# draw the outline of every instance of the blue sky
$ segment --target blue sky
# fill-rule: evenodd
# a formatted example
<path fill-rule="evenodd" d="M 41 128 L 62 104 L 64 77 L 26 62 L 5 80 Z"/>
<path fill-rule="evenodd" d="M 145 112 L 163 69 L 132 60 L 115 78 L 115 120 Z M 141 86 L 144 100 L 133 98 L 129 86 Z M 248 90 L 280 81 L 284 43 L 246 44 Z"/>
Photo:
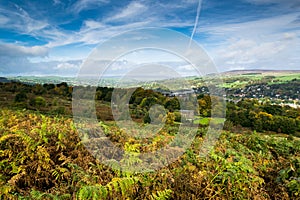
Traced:
<path fill-rule="evenodd" d="M 162 27 L 178 31 L 190 37 L 193 33 L 199 0 L 52 0 L 41 1 L 33 0 L 24 1 L 20 0 L 1 0 L 0 5 L 0 75 L 51 75 L 74 76 L 78 73 L 81 64 L 98 44 L 103 42 L 115 35 L 138 28 L 151 27 Z M 239 69 L 299 69 L 300 53 L 300 0 L 202 0 L 197 26 L 193 39 L 203 47 L 215 63 L 219 71 L 223 71 Z M 167 56 L 164 61 L 168 60 Z"/>

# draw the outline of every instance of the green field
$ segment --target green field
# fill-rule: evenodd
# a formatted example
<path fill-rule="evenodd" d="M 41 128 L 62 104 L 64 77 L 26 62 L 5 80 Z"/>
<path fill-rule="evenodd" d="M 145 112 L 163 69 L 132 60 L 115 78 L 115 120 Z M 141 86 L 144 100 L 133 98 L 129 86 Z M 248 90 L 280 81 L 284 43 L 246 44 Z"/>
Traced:
<path fill-rule="evenodd" d="M 245 74 L 247 75 L 242 75 L 224 76 L 223 79 L 223 84 L 218 86 L 225 88 L 242 88 L 249 84 L 258 83 L 278 84 L 286 83 L 287 82 L 296 79 L 300 80 L 300 73 L 295 73 L 297 74 L 285 74 L 277 75 L 263 74 L 251 75 Z"/>
<path fill-rule="evenodd" d="M 285 83 L 289 81 L 291 81 L 295 79 L 299 79 L 298 80 L 300 79 L 300 74 L 292 74 L 288 75 L 276 76 L 277 77 L 273 79 L 273 82 L 268 83 L 271 84 L 276 84 Z"/>
<path fill-rule="evenodd" d="M 209 125 L 210 122 L 212 122 L 216 124 L 224 123 L 224 118 L 216 118 L 200 117 L 196 117 L 196 119 L 192 122 L 195 124 L 199 124 L 204 126 Z"/>

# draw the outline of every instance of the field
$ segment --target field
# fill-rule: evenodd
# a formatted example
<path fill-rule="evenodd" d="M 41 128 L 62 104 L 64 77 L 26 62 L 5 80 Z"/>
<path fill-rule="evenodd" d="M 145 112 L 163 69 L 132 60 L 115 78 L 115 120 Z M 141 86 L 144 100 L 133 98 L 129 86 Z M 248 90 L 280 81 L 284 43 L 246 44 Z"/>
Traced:
<path fill-rule="evenodd" d="M 212 119 L 207 117 L 196 117 L 196 119 L 192 122 L 195 124 L 201 124 L 199 125 L 206 126 L 210 124 L 208 123 L 210 123 Z M 218 118 L 214 117 L 212 122 L 217 124 L 224 123 L 224 119 L 222 118 Z"/>
<path fill-rule="evenodd" d="M 226 76 L 223 80 L 224 83 L 219 87 L 228 88 L 242 88 L 249 84 L 266 83 L 270 85 L 274 84 L 278 84 L 287 83 L 288 81 L 292 81 L 294 79 L 300 79 L 300 73 L 293 73 L 287 74 L 281 73 L 278 75 L 274 76 L 274 74 L 263 74 L 259 73 L 257 74 L 245 74 L 234 76 Z"/>

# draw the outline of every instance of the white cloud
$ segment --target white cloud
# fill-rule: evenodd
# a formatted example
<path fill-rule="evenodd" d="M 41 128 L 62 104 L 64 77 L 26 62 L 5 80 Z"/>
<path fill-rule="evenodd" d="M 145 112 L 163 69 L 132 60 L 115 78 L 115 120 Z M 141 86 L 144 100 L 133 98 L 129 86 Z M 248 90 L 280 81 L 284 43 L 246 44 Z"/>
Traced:
<path fill-rule="evenodd" d="M 125 19 L 137 16 L 137 15 L 142 13 L 146 11 L 147 11 L 147 6 L 144 5 L 139 2 L 135 1 L 134 1 L 129 4 L 122 10 L 118 14 L 111 16 L 113 17 L 108 18 L 108 21 L 124 20 Z"/>
<path fill-rule="evenodd" d="M 232 40 L 232 44 L 225 48 L 220 50 L 218 53 L 228 64 L 235 64 L 239 65 L 244 64 L 250 64 L 255 63 L 261 60 L 268 59 L 272 58 L 288 47 L 288 46 L 289 45 L 279 41 L 275 42 L 270 42 L 258 43 L 253 40 L 246 40 L 242 39 L 235 42 L 233 41 Z"/>
<path fill-rule="evenodd" d="M 48 50 L 47 48 L 38 46 L 28 47 L 16 45 L 14 44 L 0 43 L 0 73 L 6 74 L 15 73 L 34 72 L 35 68 L 33 64 L 29 61 L 29 58 L 34 57 L 44 57 L 48 55 Z M 41 68 L 39 69 L 42 69 L 42 65 Z"/>
<path fill-rule="evenodd" d="M 296 0 L 244 0 L 247 2 L 258 5 L 273 4 L 277 4 L 281 6 L 288 7 L 298 7 L 300 6 L 300 2 Z"/>
<path fill-rule="evenodd" d="M 287 32 L 283 34 L 283 39 L 286 40 L 295 40 L 297 38 L 297 34 L 293 32 Z"/>
<path fill-rule="evenodd" d="M 83 45 L 95 45 L 108 39 L 115 35 L 120 34 L 126 31 L 147 26 L 150 22 L 149 21 L 135 22 L 121 25 L 117 26 L 112 26 L 104 24 L 100 22 L 90 21 L 86 21 L 80 31 L 67 33 L 68 32 L 61 32 L 57 30 L 57 35 L 53 34 L 50 30 L 48 31 L 50 36 L 54 36 L 52 41 L 50 41 L 46 46 L 50 47 L 62 46 L 70 44 L 80 43 Z"/>
<path fill-rule="evenodd" d="M 71 63 L 65 62 L 64 63 L 60 63 L 54 68 L 57 69 L 68 69 L 66 70 L 73 69 L 79 69 L 79 66 Z"/>
<path fill-rule="evenodd" d="M 77 73 L 81 63 L 82 63 L 82 60 L 76 60 L 62 61 L 64 62 L 59 61 L 55 61 L 43 62 L 43 58 L 48 55 L 49 49 L 45 47 L 39 46 L 35 46 L 29 47 L 16 45 L 14 44 L 0 43 L 0 74 L 9 75 L 74 75 Z M 38 57 L 42 58 L 37 62 L 30 61 Z"/>
<path fill-rule="evenodd" d="M 247 2 L 260 5 L 265 4 L 280 3 L 287 2 L 290 0 L 246 0 Z"/>
<path fill-rule="evenodd" d="M 109 0 L 78 0 L 71 8 L 72 11 L 76 13 L 80 13 L 81 11 L 90 9 L 94 7 L 95 6 L 97 6 L 109 3 Z"/>
<path fill-rule="evenodd" d="M 185 28 L 186 32 L 191 31 L 194 24 L 197 4 L 199 0 L 180 0 L 175 2 L 155 1 L 141 1 L 135 0 L 131 1 L 125 6 L 117 9 L 113 8 L 108 11 L 106 9 L 100 18 L 83 18 L 78 13 L 87 10 L 97 8 L 110 2 L 109 0 L 78 0 L 68 8 L 64 1 L 58 0 L 53 0 L 53 4 L 57 8 L 64 4 L 67 18 L 83 20 L 81 28 L 76 30 L 68 30 L 61 28 L 56 24 L 52 24 L 51 17 L 47 17 L 39 19 L 35 19 L 26 11 L 26 7 L 22 8 L 19 6 L 15 5 L 15 9 L 10 9 L 0 8 L 0 28 L 11 30 L 19 34 L 24 34 L 48 42 L 48 45 L 29 47 L 12 44 L 0 43 L 0 53 L 2 65 L 9 66 L 4 63 L 16 62 L 10 66 L 17 66 L 17 61 L 25 68 L 29 68 L 32 58 L 39 57 L 34 66 L 48 66 L 48 68 L 41 67 L 41 70 L 70 70 L 76 68 L 76 64 L 68 61 L 77 57 L 84 58 L 93 47 L 117 34 L 127 31 L 148 26 L 159 27 Z M 300 50 L 299 31 L 300 24 L 299 13 L 293 13 L 273 17 L 244 22 L 243 19 L 234 19 L 230 23 L 222 24 L 210 24 L 206 23 L 205 18 L 199 20 L 207 24 L 200 27 L 196 37 L 204 33 L 208 36 L 203 45 L 209 49 L 209 52 L 219 66 L 225 69 L 233 68 L 262 67 L 271 67 L 287 65 L 292 68 L 298 67 Z M 49 49 L 55 49 L 60 46 L 63 50 L 67 45 L 73 46 L 66 48 L 72 56 L 58 62 L 46 62 L 50 60 L 55 61 L 56 58 L 50 56 L 45 59 Z M 243 0 L 258 5 L 266 5 L 274 3 L 288 7 L 297 3 L 296 1 L 286 0 Z M 75 51 L 72 47 L 77 46 L 84 47 L 81 51 L 84 51 L 83 56 L 74 53 Z M 225 21 L 221 19 L 216 23 L 221 23 Z M 136 39 L 140 38 L 146 36 L 137 36 Z M 217 2 L 207 2 L 212 4 Z M 42 65 L 40 61 L 45 61 Z M 65 55 L 66 53 L 58 52 Z"/>
<path fill-rule="evenodd" d="M 82 22 L 82 26 L 79 31 L 74 31 L 61 29 L 55 26 L 43 19 L 33 19 L 24 9 L 15 4 L 16 10 L 11 10 L 0 8 L 0 13 L 4 13 L 4 15 L 0 15 L 0 28 L 9 29 L 21 34 L 26 34 L 36 38 L 38 38 L 48 42 L 45 46 L 50 48 L 72 44 L 89 45 L 95 45 L 117 34 L 127 31 L 148 26 L 165 27 L 189 27 L 193 26 L 194 19 L 190 20 L 170 19 L 165 18 L 166 13 L 165 8 L 156 3 L 146 4 L 146 2 L 132 1 L 126 6 L 120 9 L 118 14 L 114 14 L 118 11 L 114 10 L 107 12 L 106 16 L 110 16 L 101 20 L 93 19 L 88 19 Z M 97 6 L 109 3 L 109 0 L 79 0 L 66 10 L 66 12 L 80 12 L 87 9 L 93 8 Z M 121 21 L 123 20 L 127 22 L 119 25 L 110 25 L 111 22 Z M 187 1 L 184 5 L 190 5 L 195 1 L 191 0 L 182 0 Z M 169 8 L 168 15 L 178 9 Z M 53 0 L 55 4 L 63 3 L 58 0 Z"/>
<path fill-rule="evenodd" d="M 15 5 L 16 10 L 7 10 L 4 8 L 0 8 L 0 13 L 6 14 L 4 19 L 3 16 L 1 21 L 0 19 L 0 28 L 8 29 L 12 30 L 17 31 L 24 34 L 33 34 L 45 28 L 49 25 L 47 22 L 40 20 L 36 20 L 30 17 L 30 16 L 24 9 L 17 5 Z"/>
<path fill-rule="evenodd" d="M 88 20 L 84 21 L 84 27 L 82 29 L 84 28 L 86 30 L 92 30 L 101 28 L 105 28 L 105 24 L 102 23 L 94 20 Z"/>
<path fill-rule="evenodd" d="M 173 9 L 178 9 L 180 10 L 184 8 L 193 8 L 196 12 L 196 7 L 199 2 L 199 0 L 180 0 L 181 1 L 177 2 L 172 1 L 168 3 L 169 2 L 165 2 L 163 1 L 158 3 L 159 6 L 166 9 L 170 11 Z M 203 0 L 200 0 L 201 1 Z"/>
<path fill-rule="evenodd" d="M 300 43 L 299 39 L 286 39 L 286 34 L 282 34 L 282 38 L 272 42 L 260 41 L 252 39 L 243 39 L 231 40 L 227 44 L 229 45 L 218 49 L 214 53 L 215 61 L 219 67 L 224 68 L 261 68 L 270 69 L 283 68 L 290 67 L 294 69 L 298 68 L 298 65 L 291 66 L 287 66 L 287 61 L 300 52 L 300 47 L 294 44 Z"/>
<path fill-rule="evenodd" d="M 285 68 L 296 69 L 300 67 L 295 63 L 288 65 L 288 60 L 300 54 L 300 41 L 298 37 L 300 34 L 299 26 L 294 22 L 298 16 L 297 12 L 290 14 L 244 22 L 238 22 L 205 27 L 201 27 L 202 32 L 203 31 L 210 36 L 204 45 L 209 48 L 208 52 L 222 71 L 230 69 L 253 68 L 263 68 L 268 69 Z"/>
<path fill-rule="evenodd" d="M 296 19 L 297 19 L 298 15 L 297 13 L 290 13 L 292 14 L 283 15 L 269 18 L 259 19 L 251 21 L 241 22 L 234 22 L 230 23 L 207 26 L 199 28 L 198 34 L 202 34 L 199 32 L 205 32 L 214 36 L 219 36 L 223 38 L 225 36 L 237 38 L 244 37 L 269 37 L 274 34 L 279 33 L 289 28 L 299 28 L 298 24 L 293 24 Z"/>
<path fill-rule="evenodd" d="M 48 55 L 48 48 L 40 46 L 31 46 L 33 47 L 20 46 L 12 44 L 4 43 L 0 43 L 0 54 L 1 56 L 18 57 L 33 57 L 38 56 L 43 57 Z"/>
<path fill-rule="evenodd" d="M 61 1 L 59 0 L 53 0 L 53 4 L 56 5 L 61 4 Z"/>
<path fill-rule="evenodd" d="M 82 60 L 70 60 L 67 62 L 54 61 L 44 62 L 36 62 L 34 63 L 30 62 L 28 58 L 24 57 L 16 57 L 12 59 L 11 57 L 5 56 L 1 56 L 0 54 L 0 75 L 52 75 L 69 76 L 73 76 L 77 74 L 80 66 L 82 62 Z"/>
<path fill-rule="evenodd" d="M 178 69 L 186 71 L 195 71 L 195 68 L 191 65 L 184 65 L 179 67 L 178 68 Z"/>
<path fill-rule="evenodd" d="M 2 15 L 0 15 L 0 26 L 6 25 L 9 21 L 9 18 L 6 17 Z"/>

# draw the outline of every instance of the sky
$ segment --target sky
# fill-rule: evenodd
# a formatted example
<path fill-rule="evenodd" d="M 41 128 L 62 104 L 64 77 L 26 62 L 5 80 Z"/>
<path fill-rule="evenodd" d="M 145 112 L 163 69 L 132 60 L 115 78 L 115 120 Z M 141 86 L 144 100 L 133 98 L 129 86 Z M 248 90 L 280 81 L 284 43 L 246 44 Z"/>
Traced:
<path fill-rule="evenodd" d="M 300 56 L 300 0 L 175 0 L 47 0 L 43 1 L 33 0 L 0 0 L 0 76 L 25 75 L 43 75 L 76 76 L 84 62 L 94 49 L 113 37 L 124 32 L 149 27 L 166 28 L 184 34 L 187 38 L 191 38 L 200 45 L 215 64 L 218 71 L 223 71 L 249 69 L 299 70 Z M 115 64 L 118 68 L 122 68 L 122 64 L 150 62 L 144 52 L 138 52 L 124 57 Z M 151 56 L 164 63 L 172 63 L 177 66 L 180 62 L 169 55 L 157 52 L 151 52 Z M 181 71 L 188 70 L 187 64 L 182 62 Z M 115 48 L 119 48 L 117 43 Z"/>

